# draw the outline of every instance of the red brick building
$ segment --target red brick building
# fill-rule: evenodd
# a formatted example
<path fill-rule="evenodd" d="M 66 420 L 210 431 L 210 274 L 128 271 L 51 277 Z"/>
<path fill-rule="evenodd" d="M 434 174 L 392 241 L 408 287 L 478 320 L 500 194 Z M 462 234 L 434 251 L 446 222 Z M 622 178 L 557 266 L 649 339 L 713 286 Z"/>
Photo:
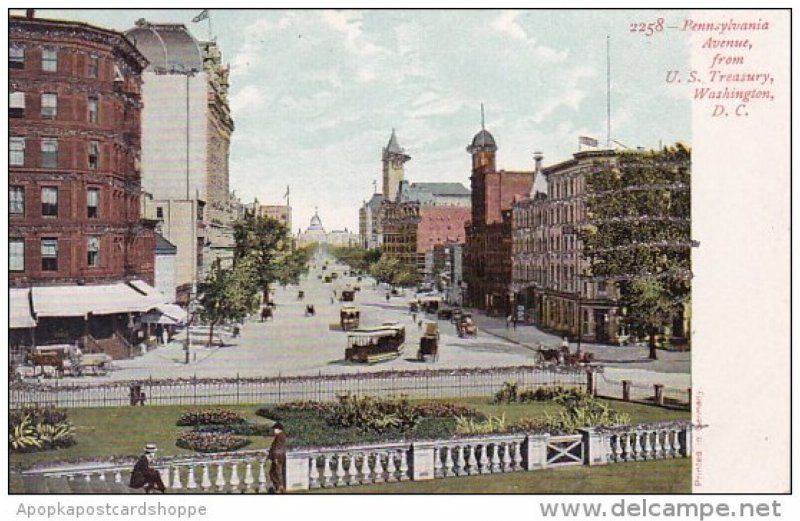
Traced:
<path fill-rule="evenodd" d="M 496 170 L 496 155 L 497 147 L 493 136 L 483 128 L 474 138 L 467 150 L 472 156 L 472 169 L 471 182 L 472 204 L 471 221 L 466 224 L 466 242 L 464 254 L 464 277 L 467 288 L 467 301 L 471 305 L 491 313 L 505 314 L 510 312 L 510 288 L 512 277 L 512 241 L 511 208 L 515 200 L 529 195 L 534 181 L 534 171 L 514 171 Z"/>
<path fill-rule="evenodd" d="M 140 218 L 141 74 L 147 61 L 122 34 L 77 22 L 11 17 L 9 23 L 9 125 L 9 270 L 11 291 L 23 292 L 35 286 L 42 302 L 32 302 L 31 314 L 37 319 L 39 342 L 52 335 L 65 342 L 76 340 L 70 331 L 79 329 L 76 324 L 52 324 L 43 328 L 42 321 L 81 317 L 85 331 L 92 328 L 90 315 L 98 315 L 87 292 L 102 293 L 119 304 L 120 310 L 103 308 L 109 323 L 117 321 L 111 315 L 136 311 L 137 303 L 148 306 L 147 285 L 144 292 L 125 283 L 138 280 L 154 284 L 154 224 Z M 62 315 L 46 317 L 35 308 L 54 309 L 48 299 L 48 287 L 75 286 L 75 299 L 57 303 Z"/>

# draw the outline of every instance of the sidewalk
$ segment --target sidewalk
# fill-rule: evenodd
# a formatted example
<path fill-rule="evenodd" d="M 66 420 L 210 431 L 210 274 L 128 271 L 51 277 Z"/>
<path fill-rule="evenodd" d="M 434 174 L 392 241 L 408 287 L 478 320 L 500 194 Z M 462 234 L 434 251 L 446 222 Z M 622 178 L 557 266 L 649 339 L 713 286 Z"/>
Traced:
<path fill-rule="evenodd" d="M 582 351 L 594 354 L 596 361 L 610 367 L 617 367 L 667 373 L 684 373 L 689 374 L 691 370 L 691 352 L 674 352 L 658 350 L 658 360 L 649 360 L 649 348 L 640 346 L 616 346 L 583 342 L 580 347 Z M 481 332 L 486 333 L 533 350 L 537 349 L 541 345 L 552 347 L 559 347 L 563 339 L 557 335 L 544 332 L 534 326 L 518 324 L 516 328 L 512 326 L 507 327 L 505 318 L 486 316 L 477 310 L 464 308 L 472 313 L 473 317 Z M 577 346 L 575 342 L 570 342 L 570 349 L 574 352 Z"/>

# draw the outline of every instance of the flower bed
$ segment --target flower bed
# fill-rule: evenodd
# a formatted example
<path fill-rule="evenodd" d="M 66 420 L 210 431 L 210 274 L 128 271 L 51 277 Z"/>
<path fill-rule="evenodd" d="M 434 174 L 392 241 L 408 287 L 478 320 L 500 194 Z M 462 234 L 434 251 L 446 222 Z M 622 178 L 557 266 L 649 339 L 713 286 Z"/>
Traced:
<path fill-rule="evenodd" d="M 31 406 L 9 411 L 9 449 L 13 452 L 32 452 L 62 448 L 71 446 L 75 444 L 72 425 L 67 419 L 67 414 L 65 410 L 49 406 L 44 407 L 36 406 Z"/>
<path fill-rule="evenodd" d="M 218 425 L 227 425 L 243 423 L 246 421 L 241 414 L 230 410 L 216 408 L 214 409 L 194 410 L 185 412 L 178 420 L 176 425 L 181 426 Z"/>
<path fill-rule="evenodd" d="M 235 451 L 250 444 L 250 440 L 243 436 L 234 435 L 225 433 L 215 432 L 185 431 L 180 434 L 176 443 L 178 447 L 204 453 L 209 453 Z"/>

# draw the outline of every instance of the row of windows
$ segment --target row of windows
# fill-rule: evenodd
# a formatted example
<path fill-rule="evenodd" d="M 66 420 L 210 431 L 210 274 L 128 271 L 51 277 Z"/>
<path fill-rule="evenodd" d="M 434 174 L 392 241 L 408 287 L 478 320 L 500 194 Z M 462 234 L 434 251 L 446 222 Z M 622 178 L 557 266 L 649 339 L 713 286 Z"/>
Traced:
<path fill-rule="evenodd" d="M 58 188 L 54 187 L 42 187 L 40 195 L 41 205 L 41 216 L 46 217 L 58 217 L 59 193 Z M 13 216 L 24 216 L 26 212 L 25 203 L 25 188 L 18 186 L 9 186 L 9 213 Z M 100 189 L 96 188 L 90 188 L 86 190 L 87 212 L 87 218 L 99 218 L 100 196 Z"/>
<path fill-rule="evenodd" d="M 43 138 L 40 142 L 40 157 L 39 166 L 42 168 L 58 168 L 58 140 L 54 138 Z M 11 137 L 9 141 L 9 166 L 25 166 L 26 162 L 26 139 L 22 137 Z M 97 169 L 100 161 L 100 146 L 99 142 L 92 141 L 87 143 L 87 147 L 86 164 L 89 169 Z"/>
<path fill-rule="evenodd" d="M 513 247 L 513 253 L 545 253 L 558 251 L 579 249 L 579 242 L 576 236 L 571 234 L 553 236 L 542 238 L 530 236 L 514 240 Z"/>
<path fill-rule="evenodd" d="M 43 72 L 58 72 L 58 51 L 54 48 L 44 47 L 42 49 L 40 67 Z M 18 46 L 9 46 L 9 69 L 26 69 L 26 48 Z M 87 64 L 86 75 L 90 78 L 98 78 L 99 72 L 99 57 L 95 55 L 90 55 Z"/>
<path fill-rule="evenodd" d="M 57 93 L 46 92 L 41 94 L 40 115 L 41 119 L 57 119 L 58 113 L 58 97 Z M 21 118 L 25 117 L 26 99 L 25 93 L 20 91 L 16 91 L 9 94 L 9 117 L 14 118 Z M 99 123 L 99 98 L 96 96 L 87 96 L 87 102 L 86 121 L 90 123 Z"/>
<path fill-rule="evenodd" d="M 533 227 L 569 223 L 573 223 L 580 218 L 580 209 L 573 205 L 553 207 L 545 209 L 516 211 L 514 214 L 514 223 L 516 227 Z"/>
<path fill-rule="evenodd" d="M 40 243 L 41 271 L 52 272 L 58 272 L 58 262 L 59 242 L 57 238 L 41 238 Z M 24 271 L 26 266 L 25 259 L 25 238 L 9 238 L 9 271 Z M 101 237 L 97 236 L 88 236 L 86 239 L 86 267 L 99 267 L 100 263 L 100 245 Z"/>

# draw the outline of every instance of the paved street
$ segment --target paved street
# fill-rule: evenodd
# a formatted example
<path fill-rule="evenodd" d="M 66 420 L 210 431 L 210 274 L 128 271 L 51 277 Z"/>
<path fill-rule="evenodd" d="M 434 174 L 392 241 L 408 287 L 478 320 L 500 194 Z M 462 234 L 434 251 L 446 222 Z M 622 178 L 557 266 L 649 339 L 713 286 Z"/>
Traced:
<path fill-rule="evenodd" d="M 246 323 L 239 338 L 220 348 L 192 347 L 191 363 L 186 365 L 182 342 L 178 340 L 133 359 L 115 362 L 116 370 L 104 377 L 91 376 L 78 379 L 86 383 L 146 378 L 254 376 L 325 374 L 388 370 L 414 370 L 428 368 L 493 367 L 534 364 L 538 344 L 558 346 L 561 339 L 530 326 L 506 328 L 504 319 L 475 315 L 480 331 L 476 339 L 461 339 L 457 337 L 454 326 L 447 321 L 438 321 L 441 333 L 439 362 L 418 363 L 416 356 L 421 330 L 408 311 L 408 302 L 412 294 L 393 297 L 387 303 L 384 290 L 374 286 L 372 279 L 365 279 L 355 301 L 362 311 L 361 324 L 367 326 L 396 321 L 406 326 L 407 339 L 404 354 L 397 359 L 369 366 L 343 361 L 347 334 L 338 330 L 340 303 L 336 299 L 331 303 L 334 290 L 338 296 L 347 284 L 357 284 L 355 278 L 343 276 L 328 285 L 317 277 L 322 271 L 318 269 L 310 272 L 298 285 L 275 289 L 276 308 L 273 320 L 261 322 L 255 317 Z M 689 388 L 690 353 L 659 353 L 660 361 L 648 361 L 646 347 L 619 347 L 584 344 L 582 349 L 595 353 L 596 359 L 607 366 L 603 378 L 612 382 L 630 379 L 643 385 L 658 383 L 681 389 Z M 314 304 L 317 314 L 313 317 L 304 316 L 305 304 Z M 329 273 L 334 269 L 341 274 L 346 270 L 330 261 Z M 303 301 L 296 299 L 299 288 L 306 293 Z"/>

